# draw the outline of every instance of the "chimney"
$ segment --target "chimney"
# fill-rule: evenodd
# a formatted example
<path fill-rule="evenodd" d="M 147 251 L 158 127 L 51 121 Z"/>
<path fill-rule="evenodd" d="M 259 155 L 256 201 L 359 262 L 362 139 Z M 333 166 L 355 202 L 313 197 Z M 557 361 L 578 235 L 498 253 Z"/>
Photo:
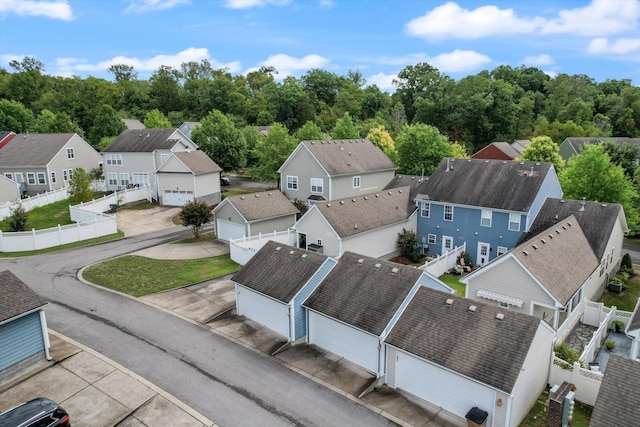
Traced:
<path fill-rule="evenodd" d="M 530 172 L 530 176 L 533 176 L 534 171 L 534 167 L 532 166 L 531 165 Z"/>
<path fill-rule="evenodd" d="M 583 211 L 585 210 L 585 206 L 586 202 L 585 203 L 586 198 L 584 197 L 583 197 L 581 202 L 581 206 L 579 210 L 579 211 Z"/>

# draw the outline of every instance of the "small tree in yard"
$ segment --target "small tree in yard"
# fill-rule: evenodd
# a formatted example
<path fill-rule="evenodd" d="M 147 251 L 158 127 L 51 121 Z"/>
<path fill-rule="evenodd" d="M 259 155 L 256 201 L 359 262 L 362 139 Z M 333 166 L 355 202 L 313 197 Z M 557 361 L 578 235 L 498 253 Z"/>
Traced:
<path fill-rule="evenodd" d="M 398 246 L 401 252 L 401 255 L 409 259 L 414 262 L 418 260 L 420 256 L 416 249 L 418 242 L 417 238 L 416 233 L 411 230 L 407 230 L 403 228 L 402 232 L 398 234 Z"/>
<path fill-rule="evenodd" d="M 28 214 L 21 203 L 18 203 L 17 206 L 11 209 L 11 216 L 9 222 L 9 227 L 12 232 L 18 232 L 25 231 L 27 226 Z"/>
<path fill-rule="evenodd" d="M 68 193 L 69 197 L 68 198 L 70 204 L 77 204 L 81 202 L 86 202 L 92 200 L 93 194 L 91 187 L 92 179 L 83 168 L 76 168 L 73 172 L 72 176 L 69 182 Z"/>
<path fill-rule="evenodd" d="M 193 201 L 184 205 L 180 215 L 183 225 L 190 228 L 196 240 L 200 237 L 204 225 L 211 221 L 213 217 L 211 210 L 205 202 Z"/>

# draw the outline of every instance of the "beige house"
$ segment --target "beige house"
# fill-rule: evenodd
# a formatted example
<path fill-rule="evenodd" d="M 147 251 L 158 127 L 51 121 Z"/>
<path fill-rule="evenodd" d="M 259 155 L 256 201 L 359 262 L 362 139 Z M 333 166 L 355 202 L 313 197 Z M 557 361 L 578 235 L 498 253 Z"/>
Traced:
<path fill-rule="evenodd" d="M 6 202 L 18 199 L 20 199 L 21 194 L 20 191 L 20 185 L 15 181 L 4 176 L 5 175 L 0 175 L 0 203 Z"/>
<path fill-rule="evenodd" d="M 193 151 L 189 152 L 175 152 L 160 166 L 156 172 L 158 184 L 158 193 L 160 204 L 172 206 L 182 206 L 186 203 L 196 200 L 212 205 L 219 203 L 221 198 L 220 179 L 221 168 L 202 151 Z"/>
<path fill-rule="evenodd" d="M 396 167 L 382 151 L 367 139 L 356 139 L 354 140 L 302 141 L 283 164 L 278 171 L 280 175 L 280 188 L 290 200 L 296 199 L 305 201 L 311 204 L 319 202 L 372 193 L 383 189 L 393 178 Z"/>
<path fill-rule="evenodd" d="M 74 169 L 81 168 L 88 172 L 102 164 L 102 158 L 98 152 L 78 135 L 74 133 L 44 134 L 26 134 L 19 134 L 4 144 L 0 150 L 0 174 L 20 184 L 21 192 L 30 195 L 47 192 L 67 186 Z"/>

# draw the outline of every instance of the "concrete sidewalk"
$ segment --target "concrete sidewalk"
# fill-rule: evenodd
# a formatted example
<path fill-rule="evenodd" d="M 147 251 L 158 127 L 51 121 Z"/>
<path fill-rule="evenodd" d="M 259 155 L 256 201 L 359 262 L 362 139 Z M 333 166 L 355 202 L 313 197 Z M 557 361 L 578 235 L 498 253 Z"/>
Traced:
<path fill-rule="evenodd" d="M 0 412 L 36 397 L 47 397 L 57 402 L 70 414 L 73 427 L 153 426 L 172 425 L 189 427 L 216 426 L 213 422 L 163 390 L 120 365 L 83 345 L 50 330 L 52 361 L 43 363 L 18 377 L 0 385 Z"/>

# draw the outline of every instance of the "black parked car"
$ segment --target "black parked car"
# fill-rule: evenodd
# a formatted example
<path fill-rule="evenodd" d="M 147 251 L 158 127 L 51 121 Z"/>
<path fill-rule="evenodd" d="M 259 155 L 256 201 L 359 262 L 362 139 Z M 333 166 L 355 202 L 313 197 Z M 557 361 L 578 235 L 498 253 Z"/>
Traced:
<path fill-rule="evenodd" d="M 62 426 L 66 427 L 70 426 L 70 418 L 66 411 L 56 403 L 46 398 L 37 398 L 16 406 L 4 412 L 0 413 L 0 426 L 5 427 L 45 427 Z"/>

